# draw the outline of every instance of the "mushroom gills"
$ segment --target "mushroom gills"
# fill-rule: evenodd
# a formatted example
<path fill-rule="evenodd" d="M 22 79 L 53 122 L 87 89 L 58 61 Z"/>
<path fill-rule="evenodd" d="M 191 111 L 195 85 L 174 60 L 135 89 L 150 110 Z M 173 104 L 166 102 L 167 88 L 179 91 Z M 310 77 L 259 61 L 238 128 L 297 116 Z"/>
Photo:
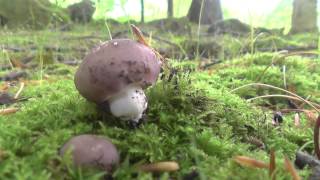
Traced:
<path fill-rule="evenodd" d="M 108 100 L 111 113 L 116 117 L 117 117 L 123 120 L 127 120 L 132 121 L 138 123 L 147 107 L 147 99 L 145 94 L 143 90 L 139 85 L 134 84 L 128 86 Z"/>

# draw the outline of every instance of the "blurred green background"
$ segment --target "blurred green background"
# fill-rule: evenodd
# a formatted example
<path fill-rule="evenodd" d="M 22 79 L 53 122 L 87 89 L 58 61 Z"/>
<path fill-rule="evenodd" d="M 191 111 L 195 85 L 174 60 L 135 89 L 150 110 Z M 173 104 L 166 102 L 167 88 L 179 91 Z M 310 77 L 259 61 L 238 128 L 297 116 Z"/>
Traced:
<path fill-rule="evenodd" d="M 221 0 L 224 16 L 226 18 L 236 18 L 242 21 L 255 26 L 262 26 L 272 28 L 284 27 L 289 30 L 290 25 L 293 0 Z M 140 21 L 140 0 L 93 0 L 96 4 L 97 8 L 94 17 L 95 19 L 108 18 L 112 18 L 121 21 L 125 21 L 129 19 Z M 167 14 L 167 0 L 144 0 L 145 6 L 145 20 L 150 21 L 156 19 L 165 18 Z M 186 15 L 191 4 L 191 0 L 174 0 L 174 17 L 181 17 Z M 50 0 L 50 1 L 59 5 L 59 6 L 66 7 L 71 4 L 82 1 L 80 0 Z M 320 21 L 318 17 L 318 23 L 320 26 Z"/>

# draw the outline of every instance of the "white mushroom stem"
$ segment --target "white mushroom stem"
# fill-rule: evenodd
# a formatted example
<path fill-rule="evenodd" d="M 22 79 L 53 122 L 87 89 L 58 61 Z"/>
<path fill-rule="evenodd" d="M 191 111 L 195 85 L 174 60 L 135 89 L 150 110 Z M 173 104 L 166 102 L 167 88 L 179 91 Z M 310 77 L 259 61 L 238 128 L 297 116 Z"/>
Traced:
<path fill-rule="evenodd" d="M 143 113 L 147 107 L 147 99 L 144 92 L 140 86 L 136 85 L 131 85 L 129 86 L 128 86 L 120 92 L 113 96 L 109 99 L 109 104 L 111 113 L 116 117 L 118 117 L 123 120 L 128 120 L 136 122 L 139 122 L 139 120 L 142 117 Z"/>

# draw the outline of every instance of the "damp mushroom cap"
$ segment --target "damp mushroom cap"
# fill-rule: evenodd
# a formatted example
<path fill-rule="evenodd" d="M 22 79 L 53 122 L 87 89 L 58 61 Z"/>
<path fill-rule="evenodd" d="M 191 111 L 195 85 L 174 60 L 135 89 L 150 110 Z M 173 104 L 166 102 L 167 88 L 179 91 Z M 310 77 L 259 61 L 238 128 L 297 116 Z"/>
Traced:
<path fill-rule="evenodd" d="M 110 141 L 103 137 L 94 135 L 84 134 L 86 135 L 82 135 L 76 136 L 67 141 L 59 151 L 60 156 L 64 156 L 70 152 L 74 165 L 84 167 L 90 167 L 99 168 L 108 172 L 113 171 L 115 167 L 119 164 L 119 156 L 118 152 L 116 148 Z"/>
<path fill-rule="evenodd" d="M 157 80 L 161 67 L 161 62 L 153 50 L 149 47 L 130 39 L 115 39 L 103 43 L 94 49 L 88 54 L 86 56 L 84 60 L 80 65 L 75 75 L 75 83 L 76 87 L 82 96 L 83 96 L 88 100 L 97 103 L 103 103 L 122 90 L 130 85 L 138 86 L 144 89 L 154 84 Z"/>

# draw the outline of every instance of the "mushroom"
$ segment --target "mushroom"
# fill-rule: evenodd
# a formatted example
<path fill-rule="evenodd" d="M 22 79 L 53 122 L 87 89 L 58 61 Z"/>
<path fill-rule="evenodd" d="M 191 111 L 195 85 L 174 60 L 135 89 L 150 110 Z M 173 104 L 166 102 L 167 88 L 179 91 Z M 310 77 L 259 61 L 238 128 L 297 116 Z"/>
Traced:
<path fill-rule="evenodd" d="M 70 152 L 74 165 L 78 166 L 99 168 L 104 170 L 110 173 L 119 163 L 119 155 L 117 150 L 115 146 L 108 140 L 102 137 L 94 135 L 90 135 L 86 134 L 87 135 L 82 135 L 76 136 L 67 141 L 60 150 L 59 155 L 63 157 Z"/>
<path fill-rule="evenodd" d="M 153 50 L 149 47 L 130 39 L 115 39 L 103 43 L 94 49 L 85 57 L 83 62 L 80 65 L 75 75 L 75 84 L 80 94 L 88 100 L 99 104 L 108 103 L 111 114 L 124 120 L 128 120 L 133 122 L 138 123 L 147 107 L 147 99 L 143 89 L 144 89 L 156 83 L 161 67 L 161 61 Z"/>

